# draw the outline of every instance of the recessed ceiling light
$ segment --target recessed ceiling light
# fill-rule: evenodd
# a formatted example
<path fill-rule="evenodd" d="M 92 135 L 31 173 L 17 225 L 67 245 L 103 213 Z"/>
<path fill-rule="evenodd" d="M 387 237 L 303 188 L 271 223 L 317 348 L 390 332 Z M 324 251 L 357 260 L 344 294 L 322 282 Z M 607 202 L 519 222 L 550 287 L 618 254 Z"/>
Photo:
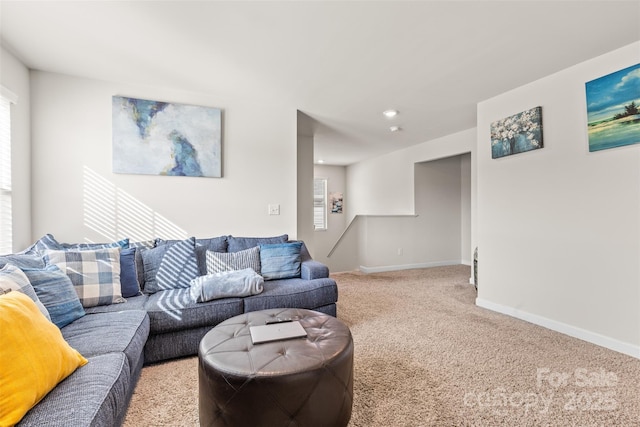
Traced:
<path fill-rule="evenodd" d="M 325 161 L 321 159 L 316 162 L 319 164 L 323 164 L 324 162 Z"/>
<path fill-rule="evenodd" d="M 398 111 L 393 109 L 391 109 L 383 112 L 383 115 L 388 118 L 392 118 L 398 115 Z"/>
<path fill-rule="evenodd" d="M 392 126 L 388 129 L 392 132 L 397 132 L 402 130 L 402 128 L 398 126 Z"/>

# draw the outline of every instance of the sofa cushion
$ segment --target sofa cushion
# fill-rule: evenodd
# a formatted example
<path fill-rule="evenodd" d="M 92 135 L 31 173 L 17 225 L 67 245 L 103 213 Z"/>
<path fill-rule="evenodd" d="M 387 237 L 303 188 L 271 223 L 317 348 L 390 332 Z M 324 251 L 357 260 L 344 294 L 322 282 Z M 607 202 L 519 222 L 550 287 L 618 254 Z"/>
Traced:
<path fill-rule="evenodd" d="M 227 252 L 228 246 L 228 236 L 220 236 L 218 237 L 210 238 L 206 238 L 196 239 L 196 246 L 200 246 L 212 251 L 219 252 Z"/>
<path fill-rule="evenodd" d="M 146 303 L 146 309 L 150 319 L 150 326 L 151 334 L 155 334 L 206 326 L 213 326 L 226 319 L 243 313 L 243 298 L 226 298 L 197 304 L 191 297 L 189 288 L 160 291 L 151 295 Z"/>
<path fill-rule="evenodd" d="M 293 279 L 273 280 L 264 282 L 264 289 L 261 294 L 244 298 L 244 311 L 247 312 L 275 308 L 300 308 L 311 309 L 337 302 L 338 292 L 336 283 L 333 279 L 329 278 L 310 280 L 306 280 L 295 278 Z"/>
<path fill-rule="evenodd" d="M 40 312 L 50 321 L 52 320 L 46 308 L 39 299 L 34 289 L 25 273 L 17 267 L 11 264 L 8 264 L 0 269 L 0 291 L 6 292 L 12 290 L 22 292 L 34 301 Z"/>
<path fill-rule="evenodd" d="M 143 353 L 143 349 L 149 333 L 149 320 L 146 312 L 141 310 L 127 310 L 125 311 L 88 314 L 63 328 L 62 333 L 66 341 L 74 348 L 87 357 L 114 352 L 121 352 L 126 354 L 131 369 L 135 368 L 139 363 Z"/>
<path fill-rule="evenodd" d="M 0 363 L 2 367 L 0 381 L 0 425 L 14 425 L 35 405 L 60 382 L 81 366 L 85 365 L 88 361 L 65 341 L 59 329 L 42 315 L 32 299 L 20 292 L 11 292 L 0 296 Z"/>
<path fill-rule="evenodd" d="M 195 252 L 195 239 L 194 237 L 171 244 L 162 244 L 152 249 L 143 250 L 142 255 L 145 279 L 144 291 L 149 294 L 164 290 L 184 288 L 188 288 L 190 280 L 198 276 L 198 267 Z"/>
<path fill-rule="evenodd" d="M 150 249 L 155 247 L 156 243 L 156 239 L 149 239 L 151 240 L 137 241 L 129 242 L 129 247 L 132 248 L 145 248 Z"/>
<path fill-rule="evenodd" d="M 154 334 L 150 335 L 145 346 L 144 355 L 145 364 L 160 362 L 180 357 L 197 355 L 199 344 L 202 338 L 212 329 L 213 325 L 208 325 L 203 327 L 181 330 L 172 331 L 164 333 Z"/>
<path fill-rule="evenodd" d="M 128 405 L 130 389 L 134 386 L 127 357 L 122 353 L 109 353 L 87 358 L 89 363 L 77 370 L 42 399 L 22 420 L 16 427 L 67 426 L 120 426 Z"/>
<path fill-rule="evenodd" d="M 100 313 L 113 312 L 117 312 L 131 310 L 140 310 L 144 311 L 146 302 L 149 296 L 145 294 L 141 294 L 141 295 L 133 297 L 127 298 L 126 302 L 117 304 L 107 305 L 98 306 L 85 308 L 85 313 L 88 314 Z"/>
<path fill-rule="evenodd" d="M 227 252 L 228 244 L 227 240 L 228 236 L 221 236 L 212 238 L 196 239 L 196 252 L 197 262 L 199 269 L 199 275 L 207 275 L 206 262 L 206 251 L 223 252 Z"/>
<path fill-rule="evenodd" d="M 120 247 L 94 250 L 49 250 L 45 252 L 44 259 L 48 265 L 55 265 L 68 275 L 72 282 L 83 307 L 89 307 L 124 302 L 121 291 L 120 274 Z"/>
<path fill-rule="evenodd" d="M 257 246 L 252 248 L 236 252 L 232 252 L 224 253 L 209 251 L 206 252 L 206 274 L 212 274 L 230 271 L 235 271 L 250 268 L 254 270 L 258 274 L 260 274 L 261 268 L 259 247 Z"/>
<path fill-rule="evenodd" d="M 260 245 L 260 257 L 261 275 L 267 280 L 294 278 L 301 276 L 301 255 L 300 253 L 302 242 L 290 242 L 292 243 L 268 244 Z"/>
<path fill-rule="evenodd" d="M 71 281 L 68 276 L 54 265 L 39 269 L 22 269 L 32 285 L 39 299 L 47 309 L 53 323 L 60 328 L 85 315 L 85 311 L 80 302 L 77 294 Z"/>
<path fill-rule="evenodd" d="M 228 252 L 236 252 L 258 246 L 261 244 L 265 244 L 284 243 L 288 241 L 288 234 L 272 237 L 238 237 L 228 236 Z"/>

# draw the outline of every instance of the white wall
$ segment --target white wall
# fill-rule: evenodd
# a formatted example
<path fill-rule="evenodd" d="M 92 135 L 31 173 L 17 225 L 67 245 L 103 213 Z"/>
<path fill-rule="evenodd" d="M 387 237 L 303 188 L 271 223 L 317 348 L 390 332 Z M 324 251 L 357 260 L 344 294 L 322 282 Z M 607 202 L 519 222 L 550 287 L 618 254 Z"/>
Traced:
<path fill-rule="evenodd" d="M 586 82 L 640 62 L 640 42 L 588 61 L 478 104 L 477 149 L 478 197 L 477 236 L 479 251 L 479 305 L 519 317 L 640 358 L 640 145 L 588 153 L 585 90 Z M 491 122 L 542 105 L 544 148 L 495 160 L 491 159 L 489 130 Z"/>
<path fill-rule="evenodd" d="M 472 200 L 472 196 L 471 153 L 460 155 L 461 190 L 460 188 L 460 208 L 461 212 L 460 225 L 461 243 L 460 241 L 461 260 L 463 264 L 472 265 L 472 256 L 473 248 L 471 247 L 472 229 L 472 210 L 471 206 Z"/>
<path fill-rule="evenodd" d="M 133 238 L 198 236 L 207 237 L 228 234 L 239 236 L 289 234 L 292 239 L 296 237 L 297 208 L 296 195 L 297 181 L 296 111 L 271 98 L 256 96 L 251 99 L 212 94 L 187 92 L 155 87 L 137 86 L 85 79 L 34 70 L 31 74 L 33 179 L 33 239 L 50 232 L 61 241 L 106 240 L 128 236 Z M 111 170 L 111 97 L 117 95 L 215 107 L 223 109 L 223 179 L 113 174 Z M 280 216 L 268 216 L 267 204 L 280 204 Z"/>
<path fill-rule="evenodd" d="M 314 244 L 315 237 L 313 219 L 313 188 L 314 168 L 313 164 L 314 148 L 313 137 L 297 134 L 297 141 L 298 150 L 297 155 L 297 235 L 298 239 L 303 240 L 311 255 L 315 257 Z M 298 111 L 298 129 L 300 129 L 300 119 L 301 113 Z"/>
<path fill-rule="evenodd" d="M 357 215 L 371 215 L 367 217 L 358 217 L 353 238 L 358 239 L 358 263 L 366 271 L 372 271 L 458 263 L 471 259 L 471 246 L 459 235 L 452 239 L 448 236 L 434 234 L 433 221 L 427 214 L 424 220 L 413 217 L 419 213 L 416 204 L 416 193 L 421 191 L 416 185 L 415 165 L 422 163 L 472 153 L 464 164 L 471 170 L 462 174 L 462 157 L 443 161 L 442 165 L 456 184 L 456 192 L 438 196 L 441 200 L 433 202 L 426 209 L 434 215 L 438 216 L 434 208 L 439 203 L 449 206 L 453 203 L 456 207 L 455 229 L 460 231 L 462 221 L 472 224 L 475 188 L 472 178 L 475 174 L 473 156 L 476 134 L 474 128 L 352 165 L 347 167 L 347 186 L 349 190 L 348 221 Z M 467 225 L 468 240 L 473 240 L 471 225 Z M 439 190 L 422 188 L 433 197 Z M 471 180 L 471 184 L 461 185 L 463 176 Z M 462 204 L 462 193 L 471 200 Z M 454 242 L 455 249 L 450 250 L 447 242 Z M 455 168 L 451 169 L 449 162 L 455 162 Z M 469 254 L 462 254 L 462 245 Z M 345 245 L 351 244 L 347 239 L 343 239 Z M 432 243 L 424 244 L 430 238 Z M 431 173 L 438 173 L 435 168 Z"/>
<path fill-rule="evenodd" d="M 342 166 L 314 165 L 314 178 L 327 178 L 327 193 L 328 197 L 327 204 L 327 230 L 318 231 L 314 231 L 314 242 L 312 254 L 315 259 L 328 265 L 332 272 L 353 270 L 352 266 L 345 257 L 327 257 L 336 242 L 344 231 L 347 224 L 346 222 L 349 199 L 349 195 L 346 190 L 346 168 Z M 329 196 L 332 193 L 343 193 L 344 206 L 342 214 L 330 213 L 331 208 Z"/>
<path fill-rule="evenodd" d="M 13 233 L 12 238 L 13 250 L 23 249 L 31 243 L 31 167 L 30 158 L 31 154 L 30 135 L 30 99 L 29 70 L 16 58 L 4 49 L 0 47 L 0 83 L 18 97 L 17 103 L 11 107 L 12 173 L 12 206 L 13 214 L 12 221 Z"/>
<path fill-rule="evenodd" d="M 469 154 L 462 156 L 455 156 L 414 164 L 415 216 L 367 216 L 357 219 L 362 222 L 361 229 L 360 269 L 366 272 L 425 267 L 440 265 L 460 264 L 462 260 L 462 229 L 463 217 L 466 221 L 465 231 L 469 234 L 465 240 L 470 241 L 470 193 L 465 191 L 467 212 L 463 213 L 462 195 L 463 191 L 462 178 L 469 175 L 468 170 L 464 175 L 461 170 L 463 157 L 469 158 Z M 468 181 L 464 189 L 471 187 Z M 469 252 L 468 244 L 463 251 Z M 466 168 L 471 165 L 466 161 Z"/>
<path fill-rule="evenodd" d="M 439 262 L 460 263 L 462 257 L 461 250 L 462 199 L 461 172 L 461 156 L 456 156 L 415 164 L 415 209 L 418 216 L 415 220 L 419 231 L 410 235 L 414 245 L 416 254 L 425 254 L 427 259 Z M 419 258 L 414 261 L 419 262 Z"/>

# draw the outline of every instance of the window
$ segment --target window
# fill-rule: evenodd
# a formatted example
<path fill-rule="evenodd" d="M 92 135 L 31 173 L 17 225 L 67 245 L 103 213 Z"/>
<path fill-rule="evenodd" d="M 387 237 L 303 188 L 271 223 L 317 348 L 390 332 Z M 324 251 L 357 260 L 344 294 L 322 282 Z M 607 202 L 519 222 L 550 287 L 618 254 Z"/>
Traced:
<path fill-rule="evenodd" d="M 313 199 L 314 203 L 313 213 L 314 217 L 314 230 L 327 230 L 327 179 L 321 178 L 314 178 L 314 195 Z"/>
<path fill-rule="evenodd" d="M 12 194 L 11 171 L 11 103 L 16 103 L 17 97 L 3 87 L 0 87 L 0 254 L 12 253 Z"/>

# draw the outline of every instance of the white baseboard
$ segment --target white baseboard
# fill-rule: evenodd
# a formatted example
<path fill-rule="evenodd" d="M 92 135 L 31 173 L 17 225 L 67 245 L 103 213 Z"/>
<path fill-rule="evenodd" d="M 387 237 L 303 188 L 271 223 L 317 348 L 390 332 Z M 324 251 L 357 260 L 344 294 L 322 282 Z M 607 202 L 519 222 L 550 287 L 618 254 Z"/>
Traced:
<path fill-rule="evenodd" d="M 367 274 L 372 273 L 384 272 L 393 271 L 433 267 L 455 265 L 460 265 L 462 261 L 458 260 L 451 260 L 447 261 L 440 261 L 424 263 L 412 264 L 395 265 L 376 267 L 359 266 L 360 271 Z"/>
<path fill-rule="evenodd" d="M 477 298 L 476 305 L 483 308 L 523 320 L 569 336 L 583 340 L 635 358 L 640 359 L 640 346 L 627 343 L 596 333 L 570 325 L 550 319 L 513 308 Z"/>

